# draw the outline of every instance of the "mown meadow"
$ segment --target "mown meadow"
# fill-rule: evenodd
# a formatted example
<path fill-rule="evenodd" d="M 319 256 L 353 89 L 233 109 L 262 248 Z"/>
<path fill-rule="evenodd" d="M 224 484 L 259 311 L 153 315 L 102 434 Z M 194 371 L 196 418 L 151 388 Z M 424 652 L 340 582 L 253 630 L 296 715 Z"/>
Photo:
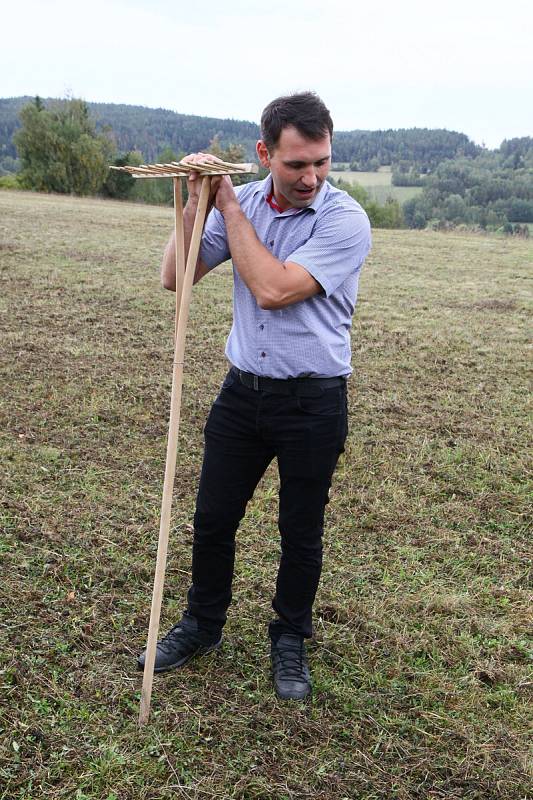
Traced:
<path fill-rule="evenodd" d="M 0 444 L 1 450 L 0 799 L 161 800 L 169 798 L 263 800 L 525 800 L 532 797 L 531 482 L 528 376 L 533 246 L 524 239 L 423 231 L 374 231 L 374 249 L 364 269 L 353 331 L 353 375 L 349 383 L 350 433 L 328 506 L 323 579 L 316 604 L 315 635 L 309 649 L 315 689 L 312 702 L 301 705 L 277 701 L 271 690 L 266 629 L 278 556 L 276 521 L 277 474 L 273 466 L 260 485 L 239 532 L 234 598 L 223 649 L 179 671 L 155 678 L 150 725 L 137 729 L 141 677 L 134 660 L 145 644 L 158 530 L 172 366 L 173 296 L 160 288 L 157 265 L 173 221 L 171 209 L 117 202 L 0 191 Z M 231 323 L 231 269 L 225 264 L 194 288 L 188 339 L 177 476 L 162 629 L 176 622 L 189 580 L 192 511 L 201 458 L 203 422 L 226 368 L 222 347 Z"/>
<path fill-rule="evenodd" d="M 366 190 L 371 198 L 380 204 L 385 204 L 387 200 L 390 196 L 401 204 L 408 200 L 421 194 L 423 187 L 396 186 L 392 185 L 392 173 L 390 168 L 383 167 L 374 172 L 361 172 L 346 170 L 336 171 L 332 171 L 331 175 L 336 180 L 340 179 L 346 182 L 354 184 L 358 184 Z"/>

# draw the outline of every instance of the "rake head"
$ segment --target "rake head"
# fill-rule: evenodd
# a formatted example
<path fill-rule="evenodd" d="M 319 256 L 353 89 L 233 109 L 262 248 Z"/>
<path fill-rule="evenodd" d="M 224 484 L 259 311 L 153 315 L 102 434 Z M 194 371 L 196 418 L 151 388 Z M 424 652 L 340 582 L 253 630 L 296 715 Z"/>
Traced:
<path fill-rule="evenodd" d="M 212 162 L 207 160 L 204 162 L 189 164 L 183 161 L 160 164 L 154 164 L 135 166 L 110 166 L 110 169 L 126 172 L 135 178 L 148 178 L 187 177 L 192 171 L 204 175 L 254 174 L 258 172 L 258 165 L 251 163 L 236 164 L 222 161 Z"/>

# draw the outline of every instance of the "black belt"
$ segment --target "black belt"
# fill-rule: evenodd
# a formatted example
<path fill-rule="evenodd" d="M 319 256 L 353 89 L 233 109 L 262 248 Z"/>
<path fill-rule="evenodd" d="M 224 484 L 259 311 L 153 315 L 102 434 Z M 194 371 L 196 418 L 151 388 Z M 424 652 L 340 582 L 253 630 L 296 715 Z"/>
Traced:
<path fill-rule="evenodd" d="M 322 390 L 342 386 L 346 384 L 346 378 L 341 376 L 329 378 L 300 378 L 278 379 L 260 376 L 240 370 L 233 366 L 230 371 L 237 376 L 243 385 L 253 390 L 279 394 L 303 396 L 320 396 Z"/>

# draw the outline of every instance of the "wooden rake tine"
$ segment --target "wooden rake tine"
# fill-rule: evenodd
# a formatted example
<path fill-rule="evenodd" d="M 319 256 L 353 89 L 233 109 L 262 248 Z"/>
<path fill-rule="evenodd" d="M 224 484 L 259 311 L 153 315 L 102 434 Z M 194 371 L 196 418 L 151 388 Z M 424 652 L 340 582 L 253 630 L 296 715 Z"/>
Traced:
<path fill-rule="evenodd" d="M 186 333 L 193 282 L 207 208 L 211 180 L 209 176 L 203 176 L 186 266 L 184 270 L 184 245 L 182 204 L 180 179 L 174 179 L 176 242 L 176 310 L 175 347 L 169 427 L 157 557 L 150 618 L 139 713 L 139 726 L 146 724 L 149 717 L 156 650 L 167 556 L 173 488 L 177 456 L 177 444 L 179 428 L 183 379 L 183 368 Z M 181 296 L 178 300 L 178 291 Z"/>

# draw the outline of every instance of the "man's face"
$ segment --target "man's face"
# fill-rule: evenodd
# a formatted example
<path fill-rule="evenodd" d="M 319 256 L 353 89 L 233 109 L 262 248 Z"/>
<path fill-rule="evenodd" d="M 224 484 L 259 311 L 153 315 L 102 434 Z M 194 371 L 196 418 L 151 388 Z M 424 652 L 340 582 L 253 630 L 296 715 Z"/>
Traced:
<path fill-rule="evenodd" d="M 269 152 L 262 140 L 257 143 L 257 151 L 261 164 L 270 170 L 272 176 L 274 197 L 283 211 L 290 207 L 305 208 L 311 204 L 320 190 L 328 174 L 331 163 L 331 142 L 329 133 L 321 139 L 316 141 L 305 138 L 292 126 L 283 128 L 278 142 L 274 149 Z"/>

